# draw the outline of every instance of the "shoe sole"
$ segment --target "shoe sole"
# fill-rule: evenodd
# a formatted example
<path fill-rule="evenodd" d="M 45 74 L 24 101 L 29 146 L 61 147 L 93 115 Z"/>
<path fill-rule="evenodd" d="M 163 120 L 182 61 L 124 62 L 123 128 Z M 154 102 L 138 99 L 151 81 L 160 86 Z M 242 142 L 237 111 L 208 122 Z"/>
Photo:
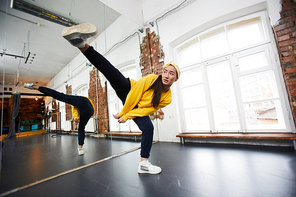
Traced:
<path fill-rule="evenodd" d="M 83 39 L 91 37 L 96 35 L 98 32 L 97 28 L 93 25 L 92 24 L 84 23 L 85 24 L 74 25 L 76 26 L 67 27 L 63 29 L 61 34 L 65 39 L 70 40 L 78 37 Z"/>
<path fill-rule="evenodd" d="M 154 172 L 148 171 L 138 170 L 138 173 L 143 174 L 157 174 L 161 173 L 161 169 L 159 172 Z"/>
<path fill-rule="evenodd" d="M 32 88 L 33 85 L 26 85 L 26 84 L 24 84 L 24 88 L 28 88 L 28 89 L 35 90 L 34 88 Z M 35 85 L 35 84 L 34 84 Z"/>
<path fill-rule="evenodd" d="M 35 90 L 31 87 L 25 87 L 25 86 L 23 87 L 28 89 Z"/>

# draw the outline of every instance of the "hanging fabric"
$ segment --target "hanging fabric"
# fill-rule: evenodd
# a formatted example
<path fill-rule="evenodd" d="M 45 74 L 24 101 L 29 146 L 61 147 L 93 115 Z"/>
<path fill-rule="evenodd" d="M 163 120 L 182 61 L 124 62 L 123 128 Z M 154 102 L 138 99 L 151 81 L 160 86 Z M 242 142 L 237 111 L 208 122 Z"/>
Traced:
<path fill-rule="evenodd" d="M 9 138 L 16 136 L 16 132 L 20 131 L 19 130 L 19 123 L 16 129 L 16 119 L 19 113 L 19 110 L 21 97 L 19 92 L 15 92 L 11 95 L 13 95 L 13 103 L 12 118 L 8 133 L 6 139 Z"/>

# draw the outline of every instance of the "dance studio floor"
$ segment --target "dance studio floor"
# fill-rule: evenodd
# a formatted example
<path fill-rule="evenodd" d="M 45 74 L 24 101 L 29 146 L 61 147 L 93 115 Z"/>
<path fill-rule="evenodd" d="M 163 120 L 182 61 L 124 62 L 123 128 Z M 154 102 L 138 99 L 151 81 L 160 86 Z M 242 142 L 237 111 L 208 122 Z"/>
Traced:
<path fill-rule="evenodd" d="M 56 137 L 47 134 L 4 140 L 0 189 L 0 196 L 58 197 L 73 196 L 151 197 L 182 197 L 225 197 L 252 197 L 256 196 L 277 197 L 296 197 L 296 153 L 292 147 L 270 147 L 237 145 L 207 144 L 187 143 L 183 146 L 179 143 L 158 142 L 153 144 L 150 161 L 162 168 L 161 174 L 156 175 L 138 174 L 137 169 L 139 158 L 140 141 L 86 137 L 85 144 L 85 155 L 77 156 L 77 136 L 65 135 L 60 135 Z M 124 151 L 133 150 L 130 152 Z"/>

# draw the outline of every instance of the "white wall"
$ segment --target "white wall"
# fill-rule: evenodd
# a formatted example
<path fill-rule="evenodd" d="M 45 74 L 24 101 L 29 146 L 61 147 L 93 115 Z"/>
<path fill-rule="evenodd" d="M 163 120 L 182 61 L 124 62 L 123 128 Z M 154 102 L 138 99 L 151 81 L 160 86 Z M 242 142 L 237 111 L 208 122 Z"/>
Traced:
<path fill-rule="evenodd" d="M 142 4 L 143 12 L 144 23 L 153 20 L 153 18 L 157 17 L 160 15 L 177 6 L 182 2 L 185 0 L 160 0 L 162 1 L 156 0 L 142 0 L 143 6 Z M 191 1 L 193 0 L 189 0 L 187 1 Z"/>
<path fill-rule="evenodd" d="M 261 0 L 225 0 L 221 1 L 215 0 L 192 0 L 183 8 L 169 14 L 157 22 L 159 28 L 157 31 L 156 26 L 150 27 L 151 31 L 159 32 L 161 42 L 165 55 L 165 63 L 174 60 L 173 48 L 193 35 L 198 33 L 218 24 L 237 17 L 263 10 L 267 10 L 270 18 L 271 25 L 275 25 L 280 17 L 279 13 L 281 9 L 280 0 L 269 0 L 265 1 Z M 122 16 L 106 30 L 106 36 L 103 32 L 97 39 L 91 43 L 97 50 L 103 54 L 116 43 L 122 40 L 132 33 L 136 32 L 139 26 Z M 161 141 L 180 141 L 175 137 L 181 130 L 179 113 L 178 112 L 178 96 L 177 87 L 177 83 L 172 86 L 173 102 L 168 106 L 163 109 L 166 118 L 162 121 L 158 120 L 158 128 Z M 72 77 L 76 71 L 82 69 L 79 67 L 85 67 L 86 58 L 81 54 L 76 57 L 58 74 L 54 78 L 54 86 L 60 90 L 65 91 L 64 87 L 66 79 L 68 85 L 72 85 L 72 91 L 80 84 L 90 81 L 87 77 L 87 69 L 74 77 Z M 107 55 L 107 59 L 114 65 L 118 67 L 126 62 L 133 61 L 139 66 L 139 48 L 138 37 L 134 36 L 130 40 L 114 49 Z M 160 16 L 183 1 L 175 0 L 166 0 L 162 1 L 154 0 L 144 0 L 142 5 L 144 21 L 154 21 Z M 140 75 L 140 69 L 138 68 L 139 77 Z M 140 38 L 145 36 L 145 32 Z"/>

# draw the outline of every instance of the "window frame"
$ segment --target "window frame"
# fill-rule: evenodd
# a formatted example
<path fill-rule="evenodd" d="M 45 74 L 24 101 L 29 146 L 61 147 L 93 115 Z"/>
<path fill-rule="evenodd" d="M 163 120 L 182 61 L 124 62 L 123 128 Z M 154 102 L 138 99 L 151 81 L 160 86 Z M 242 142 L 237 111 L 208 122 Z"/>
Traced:
<path fill-rule="evenodd" d="M 190 47 L 190 43 L 196 43 L 197 39 L 202 54 L 200 39 L 200 35 L 204 35 L 216 29 L 218 29 L 224 26 L 225 28 L 231 24 L 235 24 L 242 21 L 249 20 L 253 18 L 260 17 L 262 22 L 262 29 L 265 36 L 265 40 L 255 44 L 246 47 L 231 51 L 229 46 L 229 52 L 200 60 L 191 62 L 180 67 L 181 72 L 185 72 L 191 69 L 201 68 L 203 72 L 205 94 L 207 95 L 206 101 L 207 99 L 208 117 L 210 126 L 210 130 L 189 130 L 186 128 L 185 109 L 183 104 L 184 100 L 180 94 L 177 95 L 179 101 L 180 121 L 182 132 L 194 133 L 199 132 L 220 132 L 218 131 L 212 131 L 214 123 L 212 104 L 210 100 L 210 95 L 208 83 L 208 79 L 206 73 L 206 65 L 213 61 L 220 61 L 226 58 L 230 61 L 231 77 L 232 75 L 235 90 L 235 94 L 240 125 L 240 130 L 235 132 L 268 132 L 265 130 L 257 129 L 255 130 L 247 129 L 246 122 L 241 120 L 245 120 L 244 112 L 242 103 L 242 98 L 239 91 L 238 84 L 239 84 L 238 80 L 240 76 L 249 75 L 247 74 L 262 72 L 268 70 L 272 70 L 275 76 L 277 88 L 284 118 L 284 121 L 286 125 L 286 129 L 267 129 L 271 132 L 295 132 L 295 128 L 285 86 L 281 74 L 280 64 L 278 59 L 276 46 L 274 38 L 272 36 L 272 32 L 271 27 L 268 26 L 269 22 L 267 12 L 264 11 L 251 14 L 235 19 L 231 19 L 224 23 L 215 26 L 204 31 L 202 31 L 188 39 L 177 45 L 173 49 L 174 56 L 178 65 L 178 52 L 186 47 Z M 267 58 L 268 62 L 268 66 L 256 70 L 258 71 L 252 71 L 238 72 L 238 66 L 233 66 L 237 64 L 237 59 L 238 55 L 245 55 L 254 49 L 258 51 L 265 51 L 269 58 Z M 177 84 L 177 91 L 182 92 L 181 84 Z"/>

